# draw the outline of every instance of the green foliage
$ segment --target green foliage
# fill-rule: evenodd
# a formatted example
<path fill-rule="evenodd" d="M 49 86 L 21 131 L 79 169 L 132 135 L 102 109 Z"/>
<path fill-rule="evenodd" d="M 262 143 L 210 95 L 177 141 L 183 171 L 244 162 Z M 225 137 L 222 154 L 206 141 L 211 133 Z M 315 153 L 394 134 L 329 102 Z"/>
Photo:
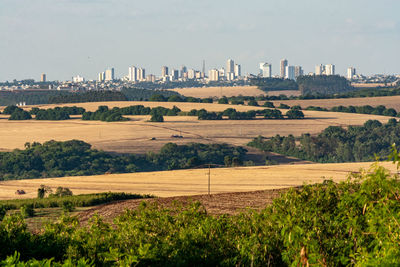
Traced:
<path fill-rule="evenodd" d="M 58 96 L 68 94 L 67 92 L 62 92 L 54 90 L 38 91 L 15 90 L 17 91 L 0 91 L 0 105 L 3 106 L 14 105 L 21 102 L 26 102 L 27 105 L 45 104 L 49 103 L 49 99 L 53 96 Z"/>
<path fill-rule="evenodd" d="M 288 119 L 302 119 L 304 118 L 304 114 L 301 110 L 294 108 L 292 108 L 288 111 L 287 111 L 286 115 Z"/>
<path fill-rule="evenodd" d="M 22 217 L 27 218 L 32 217 L 36 214 L 35 213 L 33 205 L 24 205 L 20 207 L 20 212 L 22 216 Z"/>
<path fill-rule="evenodd" d="M 5 210 L 17 210 L 24 206 L 32 206 L 35 208 L 49 208 L 62 207 L 62 203 L 65 201 L 68 201 L 72 203 L 74 207 L 88 207 L 103 204 L 109 203 L 115 201 L 122 200 L 135 199 L 150 198 L 151 196 L 147 195 L 143 195 L 123 193 L 116 193 L 108 192 L 106 193 L 88 194 L 71 196 L 73 195 L 59 197 L 54 195 L 51 195 L 47 198 L 24 199 L 6 200 L 0 200 L 0 211 L 1 207 Z"/>
<path fill-rule="evenodd" d="M 221 120 L 223 119 L 221 114 L 220 113 L 212 112 L 208 112 L 203 109 L 199 111 L 198 110 L 198 115 L 197 115 L 199 120 Z"/>
<path fill-rule="evenodd" d="M 72 196 L 73 194 L 73 193 L 69 188 L 65 187 L 57 187 L 56 192 L 53 194 L 51 194 L 52 198 L 53 196 L 58 197 Z"/>
<path fill-rule="evenodd" d="M 254 78 L 250 80 L 250 84 L 254 86 L 258 86 L 258 88 L 264 91 L 271 91 L 290 90 L 298 90 L 298 86 L 296 82 L 293 80 L 286 79 L 280 78 Z"/>
<path fill-rule="evenodd" d="M 331 94 L 344 93 L 355 90 L 347 79 L 338 75 L 316 75 L 312 76 L 301 76 L 297 78 L 297 82 L 299 89 L 303 95 L 310 94 L 319 94 L 324 95 Z"/>
<path fill-rule="evenodd" d="M 23 111 L 23 109 L 19 108 L 20 107 L 13 105 L 9 105 L 11 106 L 7 106 L 3 111 L 3 114 L 10 115 L 16 111 Z"/>
<path fill-rule="evenodd" d="M 193 143 L 179 146 L 175 144 L 171 143 L 166 144 L 161 148 L 160 153 L 150 153 L 144 156 L 126 155 L 112 155 L 108 153 L 92 149 L 90 144 L 77 140 L 72 140 L 63 142 L 49 141 L 42 144 L 38 143 L 27 143 L 24 150 L 15 150 L 11 152 L 0 152 L 0 180 L 25 179 L 30 178 L 51 177 L 92 175 L 108 173 L 122 173 L 140 171 L 150 171 L 188 168 L 187 164 L 188 160 L 194 157 L 198 157 L 198 165 L 208 163 L 221 164 L 225 155 L 235 155 L 241 159 L 245 154 L 246 150 L 240 147 L 232 147 L 225 144 L 214 144 L 206 145 Z M 170 151 L 170 147 L 174 147 L 177 151 Z"/>
<path fill-rule="evenodd" d="M 71 201 L 65 200 L 62 203 L 62 208 L 64 212 L 72 212 L 76 209 L 75 208 L 74 204 Z"/>
<path fill-rule="evenodd" d="M 35 109 L 31 112 L 35 113 L 35 119 L 38 120 L 66 120 L 70 119 L 69 112 L 66 110 L 68 109 L 62 108 L 57 107 L 53 109 L 50 108 L 50 109 L 43 110 L 45 109 Z"/>
<path fill-rule="evenodd" d="M 266 141 L 263 137 L 257 137 L 247 145 L 258 148 L 264 151 L 274 152 L 316 162 L 354 162 L 375 160 L 375 155 L 379 157 L 383 157 L 389 153 L 389 149 L 393 143 L 400 144 L 400 124 L 391 119 L 388 124 L 382 125 L 379 121 L 373 120 L 369 120 L 362 126 L 351 126 L 346 129 L 336 126 L 330 126 L 317 136 L 312 136 L 309 134 L 304 134 L 296 140 L 292 135 L 285 137 L 277 135 Z"/>
<path fill-rule="evenodd" d="M 282 102 L 278 108 L 281 109 L 290 109 L 290 106 L 286 104 L 283 103 Z"/>
<path fill-rule="evenodd" d="M 45 196 L 47 194 L 52 192 L 51 188 L 45 185 L 40 185 L 40 186 L 37 191 L 37 196 L 39 199 L 43 199 Z"/>
<path fill-rule="evenodd" d="M 28 120 L 32 119 L 31 115 L 27 111 L 20 109 L 16 109 L 11 115 L 9 118 L 9 120 Z"/>
<path fill-rule="evenodd" d="M 274 106 L 273 102 L 266 101 L 265 103 L 264 101 L 263 107 L 274 108 L 276 107 Z"/>
<path fill-rule="evenodd" d="M 116 107 L 110 110 L 107 106 L 99 106 L 97 111 L 93 112 L 84 112 L 82 115 L 82 120 L 98 120 L 107 122 L 124 121 L 129 121 L 129 119 L 122 116 L 122 113 L 120 109 Z"/>
<path fill-rule="evenodd" d="M 139 88 L 129 87 L 122 88 L 121 93 L 126 97 L 128 101 L 147 101 L 145 100 L 153 101 L 157 101 L 166 102 L 168 98 L 169 97 L 173 95 L 178 95 L 179 97 L 179 94 L 175 92 L 166 90 L 154 90 L 150 88 L 151 84 L 152 83 L 149 83 L 149 87 L 143 88 Z"/>
<path fill-rule="evenodd" d="M 229 102 L 228 98 L 224 96 L 225 97 L 223 97 L 219 99 L 218 100 L 218 104 L 229 104 Z"/>
<path fill-rule="evenodd" d="M 49 97 L 48 103 L 52 104 L 67 103 L 73 103 L 94 102 L 117 101 L 128 101 L 128 99 L 123 93 L 109 90 L 105 90 L 103 91 L 91 91 L 79 93 L 70 93 Z"/>
<path fill-rule="evenodd" d="M 159 113 L 155 113 L 151 116 L 150 121 L 151 122 L 164 122 L 164 120 L 163 115 L 162 115 Z"/>

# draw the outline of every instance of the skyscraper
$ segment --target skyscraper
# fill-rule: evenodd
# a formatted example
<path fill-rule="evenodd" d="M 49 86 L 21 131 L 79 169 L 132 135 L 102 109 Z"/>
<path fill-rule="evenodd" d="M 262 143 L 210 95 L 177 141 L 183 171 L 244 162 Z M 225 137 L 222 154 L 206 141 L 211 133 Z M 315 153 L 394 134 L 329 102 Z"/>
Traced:
<path fill-rule="evenodd" d="M 163 66 L 161 72 L 161 76 L 163 77 L 168 76 L 169 72 L 168 71 L 168 67 L 167 66 Z"/>
<path fill-rule="evenodd" d="M 187 67 L 183 65 L 182 64 L 180 76 L 181 77 L 183 78 L 185 75 L 186 72 L 187 74 Z"/>
<path fill-rule="evenodd" d="M 209 71 L 209 80 L 212 81 L 218 81 L 219 79 L 219 71 L 217 69 L 213 69 Z"/>
<path fill-rule="evenodd" d="M 321 64 L 319 66 L 318 64 L 315 68 L 315 75 L 323 75 L 325 71 L 325 67 Z"/>
<path fill-rule="evenodd" d="M 105 72 L 105 81 L 113 81 L 115 79 L 114 74 L 114 68 L 109 68 L 111 69 L 107 69 Z"/>
<path fill-rule="evenodd" d="M 272 75 L 272 65 L 268 63 L 260 63 L 260 73 L 262 76 L 262 77 L 266 78 L 270 78 Z"/>
<path fill-rule="evenodd" d="M 356 74 L 356 69 L 353 67 L 349 67 L 347 70 L 347 79 L 352 80 Z"/>
<path fill-rule="evenodd" d="M 329 65 L 325 65 L 325 70 L 324 74 L 327 75 L 335 75 L 335 65 L 331 64 L 327 64 Z"/>
<path fill-rule="evenodd" d="M 46 82 L 46 74 L 44 73 L 42 74 L 41 75 L 41 82 Z"/>
<path fill-rule="evenodd" d="M 179 71 L 174 69 L 171 71 L 172 80 L 173 79 L 174 80 L 178 80 L 179 78 Z"/>
<path fill-rule="evenodd" d="M 286 66 L 285 73 L 286 76 L 285 77 L 286 79 L 295 80 L 295 67 L 293 66 Z"/>
<path fill-rule="evenodd" d="M 105 72 L 100 72 L 98 75 L 98 80 L 99 82 L 103 82 L 105 79 Z"/>
<path fill-rule="evenodd" d="M 130 67 L 129 66 L 128 80 L 134 82 L 136 82 L 138 80 L 137 75 L 137 68 L 134 66 Z"/>
<path fill-rule="evenodd" d="M 295 77 L 297 80 L 297 77 L 304 75 L 304 72 L 301 66 L 295 66 Z"/>
<path fill-rule="evenodd" d="M 241 65 L 237 64 L 235 64 L 234 73 L 235 77 L 241 77 Z"/>
<path fill-rule="evenodd" d="M 137 77 L 137 80 L 140 81 L 144 81 L 146 76 L 145 73 L 145 69 L 141 68 L 137 68 L 137 75 L 136 73 Z"/>
<path fill-rule="evenodd" d="M 280 76 L 281 78 L 285 78 L 286 76 L 286 68 L 288 65 L 288 60 L 286 59 L 282 59 L 280 62 Z"/>
<path fill-rule="evenodd" d="M 233 60 L 232 59 L 228 59 L 227 61 L 226 70 L 226 76 L 228 77 L 232 75 L 230 74 L 235 72 L 234 71 L 235 65 Z"/>

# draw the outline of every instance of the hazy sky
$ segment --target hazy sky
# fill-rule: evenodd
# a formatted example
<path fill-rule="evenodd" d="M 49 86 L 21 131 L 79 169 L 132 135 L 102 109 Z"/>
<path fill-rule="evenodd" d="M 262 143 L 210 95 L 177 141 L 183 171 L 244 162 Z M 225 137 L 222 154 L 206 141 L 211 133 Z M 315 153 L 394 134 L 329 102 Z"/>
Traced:
<path fill-rule="evenodd" d="M 347 67 L 354 66 L 359 73 L 400 73 L 400 0 L 394 0 L 230 0 L 31 0 L 0 0 L 0 81 L 30 78 L 39 79 L 42 72 L 47 73 L 48 80 L 65 80 L 79 74 L 88 79 L 96 79 L 97 73 L 112 65 L 118 77 L 126 75 L 130 65 L 146 68 L 146 73 L 160 74 L 162 64 L 177 69 L 183 64 L 190 68 L 201 69 L 202 59 L 206 60 L 206 68 L 223 67 L 229 57 L 242 65 L 242 73 L 258 73 L 258 62 L 269 62 L 273 64 L 273 74 L 278 74 L 279 59 L 286 57 L 291 65 L 302 65 L 306 72 L 314 71 L 315 64 L 335 64 L 338 73 L 344 74 Z"/>

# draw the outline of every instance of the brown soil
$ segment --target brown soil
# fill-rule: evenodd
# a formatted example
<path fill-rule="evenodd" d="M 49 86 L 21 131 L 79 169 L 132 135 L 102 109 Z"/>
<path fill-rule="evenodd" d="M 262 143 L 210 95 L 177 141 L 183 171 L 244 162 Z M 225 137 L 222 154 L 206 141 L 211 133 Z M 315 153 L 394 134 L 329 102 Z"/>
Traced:
<path fill-rule="evenodd" d="M 219 215 L 226 214 L 230 215 L 239 213 L 244 211 L 247 209 L 260 210 L 272 203 L 273 199 L 279 197 L 282 193 L 287 191 L 289 189 L 274 189 L 268 190 L 247 192 L 225 193 L 206 195 L 183 196 L 177 197 L 156 198 L 143 200 L 143 199 L 121 201 L 108 204 L 101 205 L 79 213 L 78 216 L 82 224 L 84 224 L 95 214 L 100 215 L 105 221 L 110 222 L 116 217 L 121 214 L 126 210 L 136 209 L 142 202 L 159 204 L 162 207 L 169 207 L 176 203 L 186 205 L 198 201 L 204 206 L 208 214 L 215 215 Z"/>

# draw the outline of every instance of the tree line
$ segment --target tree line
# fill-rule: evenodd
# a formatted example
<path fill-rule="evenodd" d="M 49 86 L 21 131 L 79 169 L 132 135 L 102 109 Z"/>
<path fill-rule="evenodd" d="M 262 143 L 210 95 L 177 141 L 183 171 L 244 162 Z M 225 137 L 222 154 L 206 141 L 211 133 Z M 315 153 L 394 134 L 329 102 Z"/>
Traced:
<path fill-rule="evenodd" d="M 369 105 L 359 106 L 350 106 L 346 107 L 341 105 L 340 106 L 336 106 L 329 109 L 320 107 L 310 106 L 304 110 L 324 111 L 339 112 L 348 113 L 369 114 L 386 116 L 395 117 L 400 115 L 395 109 L 391 108 L 387 108 L 383 105 L 378 105 L 380 106 L 373 107 Z"/>
<path fill-rule="evenodd" d="M 248 145 L 265 151 L 274 152 L 281 154 L 315 162 L 325 163 L 332 162 L 351 162 L 374 161 L 375 155 L 382 158 L 389 154 L 390 150 L 392 144 L 400 144 L 400 124 L 394 119 L 390 119 L 388 123 L 383 124 L 376 120 L 369 120 L 362 126 L 350 126 L 346 129 L 338 126 L 331 126 L 327 128 L 321 133 L 316 136 L 308 134 L 303 134 L 296 139 L 293 135 L 283 136 L 277 135 L 269 139 L 260 136 L 251 141 Z"/>
<path fill-rule="evenodd" d="M 36 142 L 25 144 L 25 149 L 21 150 L 17 149 L 10 152 L 0 152 L 0 180 L 28 179 L 32 178 L 49 177 L 76 176 L 94 175 L 108 173 L 120 173 L 135 172 L 168 170 L 189 168 L 206 164 L 215 164 L 224 165 L 224 160 L 225 156 L 236 158 L 237 162 L 242 162 L 247 151 L 241 147 L 232 147 L 226 144 L 203 144 L 193 143 L 185 145 L 179 145 L 172 143 L 168 143 L 163 146 L 159 153 L 149 153 L 144 156 L 130 154 L 126 155 L 113 155 L 109 153 L 91 148 L 90 144 L 77 140 L 72 140 L 63 142 L 55 141 L 49 141 L 42 144 Z"/>

